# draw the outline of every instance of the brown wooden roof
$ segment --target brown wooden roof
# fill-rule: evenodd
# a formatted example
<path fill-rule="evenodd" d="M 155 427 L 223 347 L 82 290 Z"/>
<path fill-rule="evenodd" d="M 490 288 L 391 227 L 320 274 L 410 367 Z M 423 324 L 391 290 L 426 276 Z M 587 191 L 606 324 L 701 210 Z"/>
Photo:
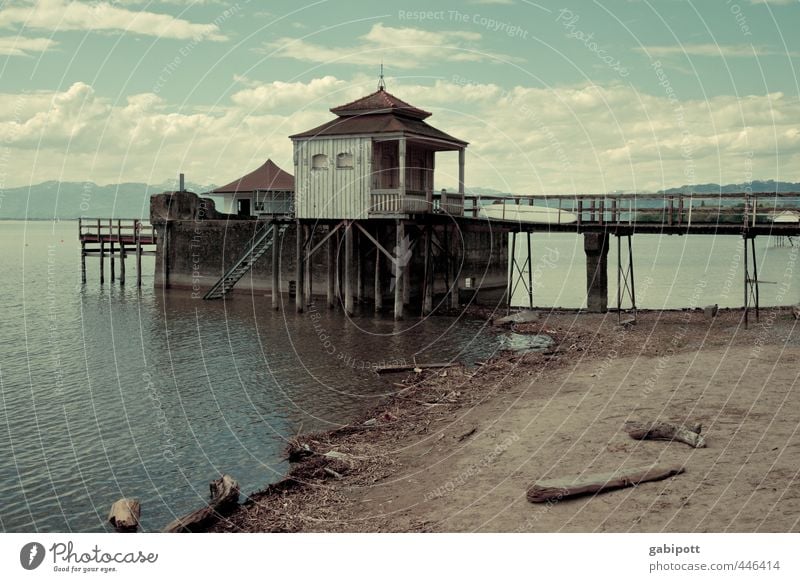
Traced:
<path fill-rule="evenodd" d="M 401 133 L 411 138 L 415 137 L 426 138 L 449 143 L 454 147 L 464 147 L 469 143 L 453 137 L 429 125 L 423 120 L 400 117 L 390 113 L 358 116 L 339 117 L 313 129 L 290 136 L 292 139 L 299 138 L 309 138 L 340 135 L 375 134 L 390 133 Z"/>
<path fill-rule="evenodd" d="M 366 115 L 375 114 L 392 113 L 421 120 L 431 116 L 431 113 L 415 107 L 387 92 L 383 88 L 379 88 L 376 92 L 364 97 L 343 105 L 330 109 L 331 112 L 341 117 L 357 115 Z"/>
<path fill-rule="evenodd" d="M 269 158 L 264 164 L 255 170 L 228 184 L 212 191 L 216 194 L 261 191 L 294 191 L 294 177 L 280 168 Z"/>

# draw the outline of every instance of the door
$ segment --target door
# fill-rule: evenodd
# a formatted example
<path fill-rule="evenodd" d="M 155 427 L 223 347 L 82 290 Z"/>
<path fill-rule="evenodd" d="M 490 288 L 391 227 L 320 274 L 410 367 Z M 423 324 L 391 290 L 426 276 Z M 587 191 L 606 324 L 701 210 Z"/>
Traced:
<path fill-rule="evenodd" d="M 237 199 L 237 212 L 238 216 L 247 217 L 251 216 L 251 201 L 248 197 L 248 199 Z"/>

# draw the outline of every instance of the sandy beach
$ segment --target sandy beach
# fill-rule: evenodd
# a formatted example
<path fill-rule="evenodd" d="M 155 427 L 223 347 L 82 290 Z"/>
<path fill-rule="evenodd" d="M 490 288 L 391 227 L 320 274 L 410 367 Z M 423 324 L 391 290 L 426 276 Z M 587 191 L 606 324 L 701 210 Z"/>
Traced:
<path fill-rule="evenodd" d="M 385 406 L 341 429 L 327 433 L 301 436 L 292 445 L 293 468 L 284 480 L 250 496 L 234 514 L 216 525 L 213 531 L 500 532 L 783 532 L 800 530 L 800 396 L 797 382 L 800 341 L 790 308 L 763 309 L 757 324 L 751 311 L 749 330 L 744 328 L 741 310 L 723 310 L 712 320 L 701 311 L 639 312 L 636 324 L 619 326 L 616 314 L 540 313 L 538 321 L 515 326 L 518 333 L 548 333 L 556 342 L 546 353 L 506 354 L 471 369 L 428 370 L 397 377 L 397 393 Z M 668 479 L 604 493 L 539 505 L 528 502 L 525 494 L 533 481 L 644 466 L 654 463 L 682 465 L 686 472 Z M 701 423 L 708 447 L 695 449 L 678 442 L 634 440 L 623 430 L 626 420 Z"/>

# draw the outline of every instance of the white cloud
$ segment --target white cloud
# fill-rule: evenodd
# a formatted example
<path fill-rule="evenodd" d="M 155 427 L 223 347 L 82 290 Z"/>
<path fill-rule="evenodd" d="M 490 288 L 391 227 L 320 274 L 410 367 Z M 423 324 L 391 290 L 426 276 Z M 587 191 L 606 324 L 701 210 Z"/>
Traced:
<path fill-rule="evenodd" d="M 54 40 L 46 38 L 29 38 L 17 36 L 18 37 L 0 37 L 0 55 L 9 56 L 30 56 L 34 53 L 40 53 L 58 45 Z"/>
<path fill-rule="evenodd" d="M 144 10 L 140 11 L 132 11 L 107 2 L 85 2 L 61 0 L 10 0 L 0 12 L 0 28 L 8 28 L 21 25 L 26 28 L 53 31 L 120 31 L 165 38 L 182 39 L 205 39 L 219 41 L 226 39 L 216 24 L 199 24 L 165 14 L 160 14 Z"/>
<path fill-rule="evenodd" d="M 728 58 L 745 57 L 753 58 L 774 55 L 780 55 L 787 56 L 786 52 L 777 51 L 773 49 L 746 44 L 732 45 L 721 45 L 710 43 L 706 44 L 694 44 L 674 45 L 637 47 L 637 51 L 645 53 L 652 57 L 665 57 L 686 55 L 691 56 Z M 793 52 L 789 56 L 795 56 Z"/>
<path fill-rule="evenodd" d="M 422 66 L 427 60 L 462 62 L 468 61 L 475 62 L 499 59 L 517 61 L 517 58 L 481 50 L 477 44 L 482 38 L 479 33 L 464 31 L 450 31 L 444 30 L 430 31 L 409 27 L 401 28 L 385 26 L 381 23 L 375 23 L 368 33 L 360 37 L 361 44 L 345 47 L 332 47 L 308 41 L 303 38 L 284 37 L 268 43 L 260 50 L 265 54 L 316 63 L 338 63 L 373 66 L 383 58 L 395 68 L 412 68 Z"/>
<path fill-rule="evenodd" d="M 390 92 L 435 114 L 428 120 L 439 129 L 472 143 L 467 150 L 467 184 L 523 193 L 601 192 L 622 189 L 654 190 L 688 183 L 745 181 L 749 177 L 798 180 L 800 163 L 800 101 L 780 93 L 671 102 L 666 95 L 645 95 L 626 85 L 540 88 L 518 86 L 507 90 L 492 84 L 467 84 L 439 81 L 431 85 L 397 84 L 389 79 Z M 221 109 L 175 109 L 154 93 L 135 94 L 119 105 L 98 96 L 89 84 L 77 83 L 63 91 L 0 95 L 0 133 L 5 139 L 8 163 L 18 170 L 9 179 L 40 181 L 58 179 L 104 183 L 124 181 L 160 182 L 182 169 L 194 183 L 226 183 L 270 158 L 291 171 L 292 155 L 289 135 L 315 126 L 333 117 L 327 109 L 373 91 L 372 80 L 323 77 L 304 82 L 245 83 Z M 457 181 L 455 160 L 443 154 L 437 162 L 437 187 L 452 187 Z"/>

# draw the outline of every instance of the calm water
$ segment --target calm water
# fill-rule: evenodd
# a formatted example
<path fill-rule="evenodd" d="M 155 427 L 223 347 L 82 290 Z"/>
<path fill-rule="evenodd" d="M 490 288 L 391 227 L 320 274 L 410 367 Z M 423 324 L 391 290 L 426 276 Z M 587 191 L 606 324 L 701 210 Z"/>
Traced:
<path fill-rule="evenodd" d="M 247 493 L 281 477 L 288 467 L 281 459 L 287 436 L 346 423 L 391 391 L 391 379 L 381 379 L 369 370 L 370 363 L 394 360 L 440 361 L 451 358 L 470 360 L 488 357 L 501 346 L 501 338 L 478 323 L 448 317 L 401 322 L 364 316 L 349 320 L 324 308 L 301 316 L 268 310 L 269 298 L 240 295 L 227 302 L 200 302 L 181 292 L 162 293 L 152 290 L 152 257 L 145 260 L 147 276 L 142 287 L 98 284 L 98 259 L 88 259 L 88 285 L 79 286 L 79 257 L 75 222 L 0 222 L 0 251 L 2 255 L 0 330 L 0 531 L 102 531 L 110 503 L 125 495 L 142 499 L 144 528 L 159 529 L 175 516 L 199 507 L 207 497 L 209 481 L 223 471 L 233 473 Z"/>
<path fill-rule="evenodd" d="M 637 307 L 650 309 L 693 307 L 717 304 L 721 307 L 741 307 L 744 301 L 743 262 L 743 240 L 737 236 L 691 235 L 685 236 L 637 235 L 633 237 L 634 269 Z M 585 307 L 586 270 L 583 237 L 562 233 L 554 234 L 538 233 L 531 237 L 534 280 L 534 305 L 540 307 Z M 800 302 L 800 247 L 779 246 L 773 237 L 757 237 L 756 252 L 761 306 L 786 305 Z M 608 260 L 609 306 L 617 307 L 617 239 L 612 236 Z M 521 283 L 514 292 L 514 304 L 528 306 L 528 294 Z M 517 259 L 524 261 L 527 255 L 527 242 L 523 234 L 517 237 Z M 626 239 L 622 239 L 623 264 L 627 261 Z"/>
<path fill-rule="evenodd" d="M 380 379 L 368 369 L 371 363 L 395 360 L 483 359 L 509 343 L 477 322 L 451 318 L 413 319 L 399 324 L 367 315 L 350 320 L 322 308 L 300 316 L 268 310 L 269 298 L 239 295 L 229 302 L 202 302 L 182 292 L 163 293 L 152 290 L 152 259 L 147 257 L 144 287 L 98 284 L 97 259 L 89 259 L 88 285 L 80 286 L 76 223 L 0 222 L 1 291 L 0 330 L 0 531 L 103 531 L 109 505 L 120 496 L 137 496 L 143 501 L 143 526 L 157 530 L 177 515 L 199 507 L 207 496 L 207 482 L 225 470 L 238 478 L 247 493 L 281 477 L 287 467 L 281 459 L 287 436 L 346 423 L 391 391 L 391 380 Z M 638 305 L 653 308 L 719 303 L 722 307 L 742 304 L 741 241 L 735 237 L 661 237 L 636 235 L 635 242 Z M 536 305 L 578 307 L 584 302 L 585 268 L 581 237 L 537 234 L 533 237 Z M 791 247 L 775 248 L 763 237 L 757 244 L 761 279 L 775 283 L 761 285 L 762 305 L 797 303 L 796 252 Z M 616 281 L 616 244 L 609 258 L 612 299 Z"/>

